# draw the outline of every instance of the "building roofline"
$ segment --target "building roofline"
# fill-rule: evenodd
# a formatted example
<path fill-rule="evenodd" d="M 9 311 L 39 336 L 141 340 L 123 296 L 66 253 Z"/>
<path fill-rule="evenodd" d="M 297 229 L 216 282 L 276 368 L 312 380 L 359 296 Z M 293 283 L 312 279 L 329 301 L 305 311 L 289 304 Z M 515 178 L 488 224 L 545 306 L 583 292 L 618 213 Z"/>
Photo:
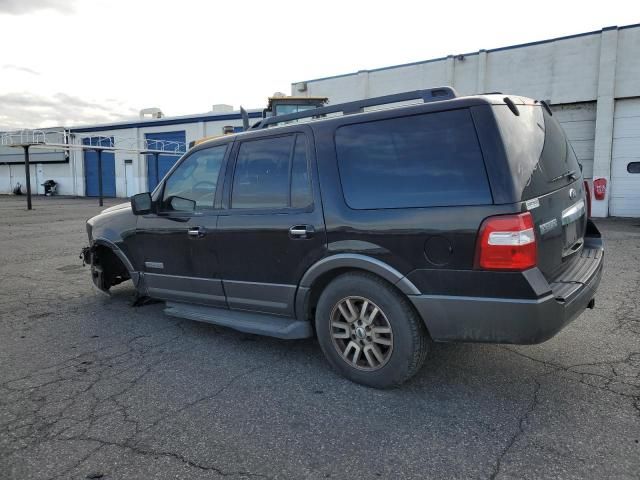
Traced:
<path fill-rule="evenodd" d="M 237 120 L 242 118 L 240 111 L 236 112 L 224 114 L 215 114 L 209 113 L 152 119 L 101 124 L 87 126 L 69 127 L 70 133 L 82 133 L 133 128 L 139 128 L 164 126 L 211 121 Z M 248 113 L 249 118 L 262 118 L 262 111 L 257 109 L 250 109 Z"/>
<path fill-rule="evenodd" d="M 620 30 L 640 27 L 640 23 L 621 26 L 610 26 L 597 30 L 575 34 L 547 39 L 525 43 L 512 45 L 490 49 L 483 49 L 473 52 L 458 54 L 466 57 L 467 56 L 477 55 L 482 52 L 488 53 L 527 47 L 585 36 L 600 34 L 604 31 L 613 30 L 615 29 Z M 291 84 L 292 85 L 305 82 L 308 83 L 328 80 L 357 75 L 360 73 L 369 73 L 382 71 L 436 62 L 445 60 L 450 57 L 454 57 L 459 55 L 447 55 L 449 56 L 440 57 L 418 61 L 371 69 L 365 69 L 349 73 L 298 81 Z"/>

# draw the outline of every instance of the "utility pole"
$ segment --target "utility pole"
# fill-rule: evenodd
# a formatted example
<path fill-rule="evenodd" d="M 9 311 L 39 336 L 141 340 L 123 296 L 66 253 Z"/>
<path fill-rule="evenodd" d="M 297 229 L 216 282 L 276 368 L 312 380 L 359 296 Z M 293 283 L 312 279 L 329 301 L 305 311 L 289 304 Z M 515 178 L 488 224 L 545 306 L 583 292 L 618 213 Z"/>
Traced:
<path fill-rule="evenodd" d="M 102 166 L 102 148 L 96 148 L 95 150 L 97 154 L 98 172 L 98 179 L 99 201 L 99 206 L 103 207 L 103 189 Z"/>
<path fill-rule="evenodd" d="M 30 144 L 23 144 L 24 151 L 25 169 L 26 180 L 27 196 L 27 209 L 32 211 L 31 181 L 30 183 L 30 165 L 29 150 Z"/>

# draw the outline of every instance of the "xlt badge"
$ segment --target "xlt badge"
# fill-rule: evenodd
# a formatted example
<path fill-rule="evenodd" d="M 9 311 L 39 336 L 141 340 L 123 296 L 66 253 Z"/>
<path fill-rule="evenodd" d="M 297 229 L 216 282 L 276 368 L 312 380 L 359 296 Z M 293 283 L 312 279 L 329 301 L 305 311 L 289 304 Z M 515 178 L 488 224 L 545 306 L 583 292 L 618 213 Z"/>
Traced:
<path fill-rule="evenodd" d="M 534 198 L 534 199 L 527 200 L 525 203 L 527 208 L 527 210 L 532 210 L 539 207 L 540 205 L 539 199 L 538 198 Z"/>
<path fill-rule="evenodd" d="M 544 235 L 555 228 L 558 224 L 557 219 L 555 218 L 542 224 L 540 224 L 539 228 L 541 235 Z"/>

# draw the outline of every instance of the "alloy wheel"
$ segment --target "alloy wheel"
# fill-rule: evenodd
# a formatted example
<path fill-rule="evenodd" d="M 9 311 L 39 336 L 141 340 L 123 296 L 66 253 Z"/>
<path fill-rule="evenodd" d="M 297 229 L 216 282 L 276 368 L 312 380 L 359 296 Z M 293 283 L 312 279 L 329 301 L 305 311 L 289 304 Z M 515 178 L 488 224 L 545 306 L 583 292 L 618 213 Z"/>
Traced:
<path fill-rule="evenodd" d="M 370 371 L 377 370 L 384 366 L 390 358 L 393 348 L 393 333 L 392 328 L 384 312 L 373 302 L 365 297 L 355 296 L 348 296 L 337 302 L 331 313 L 330 331 L 333 344 L 345 362 L 356 369 Z"/>

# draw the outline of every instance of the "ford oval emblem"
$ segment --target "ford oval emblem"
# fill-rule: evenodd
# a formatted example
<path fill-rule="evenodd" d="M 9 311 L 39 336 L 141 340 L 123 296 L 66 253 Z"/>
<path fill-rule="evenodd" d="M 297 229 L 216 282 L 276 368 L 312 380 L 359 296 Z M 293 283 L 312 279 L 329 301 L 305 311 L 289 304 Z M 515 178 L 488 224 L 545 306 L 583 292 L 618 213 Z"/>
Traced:
<path fill-rule="evenodd" d="M 572 187 L 569 191 L 569 195 L 570 199 L 575 199 L 577 197 L 577 193 L 575 189 L 573 188 Z"/>

